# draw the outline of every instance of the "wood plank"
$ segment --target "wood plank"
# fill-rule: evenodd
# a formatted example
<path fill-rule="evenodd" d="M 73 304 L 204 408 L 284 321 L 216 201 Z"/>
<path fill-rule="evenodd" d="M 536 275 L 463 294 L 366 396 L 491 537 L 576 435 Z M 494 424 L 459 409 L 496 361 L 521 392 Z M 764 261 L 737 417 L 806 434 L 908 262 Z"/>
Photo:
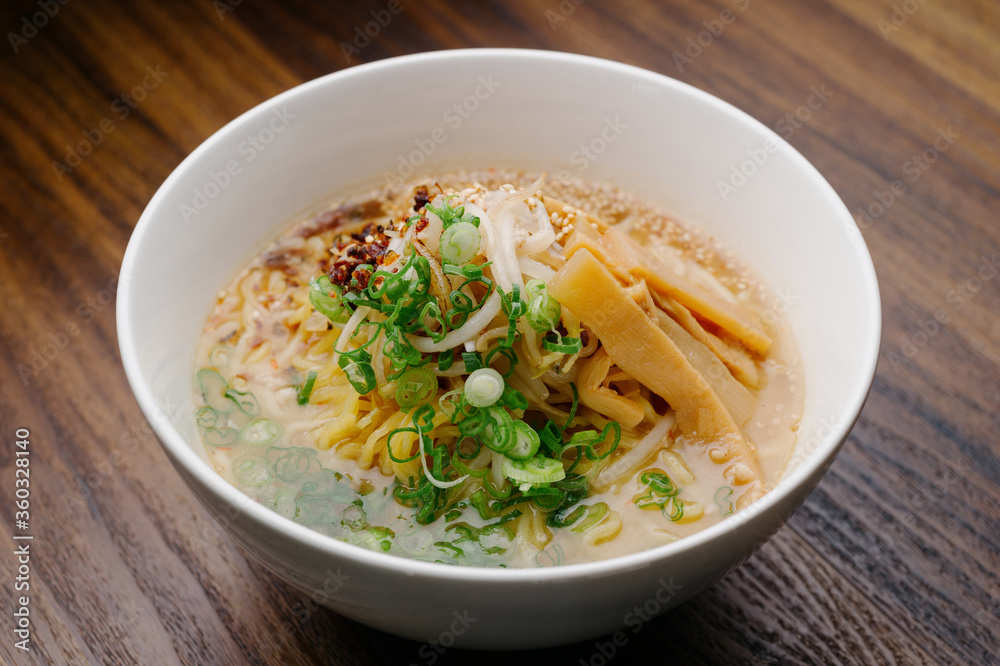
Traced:
<path fill-rule="evenodd" d="M 991 271 L 1000 252 L 1000 81 L 1000 7 L 990 0 L 953 3 L 832 0 L 822 3 L 713 0 L 560 3 L 555 0 L 466 3 L 402 0 L 402 11 L 357 53 L 343 51 L 386 2 L 241 2 L 225 12 L 206 0 L 67 3 L 15 51 L 10 39 L 41 7 L 26 0 L 0 6 L 7 44 L 0 58 L 0 407 L 1 430 L 30 427 L 34 457 L 32 607 L 34 650 L 26 655 L 0 640 L 0 660 L 11 663 L 190 664 L 319 664 L 598 663 L 609 638 L 529 653 L 497 654 L 444 653 L 358 625 L 314 604 L 254 562 L 230 541 L 175 475 L 142 419 L 120 367 L 113 309 L 114 283 L 131 229 L 158 186 L 187 154 L 225 123 L 259 102 L 305 80 L 364 62 L 425 50 L 479 46 L 547 48 L 616 59 L 672 75 L 734 103 L 774 129 L 821 85 L 832 94 L 788 139 L 827 176 L 852 212 L 885 210 L 861 221 L 880 279 L 884 311 L 881 361 L 870 401 L 843 452 L 818 489 L 785 528 L 739 570 L 697 598 L 632 634 L 607 663 L 972 663 L 1000 663 L 1000 277 Z M 677 66 L 674 56 L 726 9 L 735 17 L 692 62 Z M 55 168 L 105 117 L 115 126 L 71 171 Z M 114 103 L 141 82 L 149 67 L 168 73 L 124 118 Z M 13 502 L 8 482 L 0 482 L 0 539 L 12 540 Z M 960 136 L 922 170 L 915 161 L 949 125 Z M 11 618 L 14 608 L 11 568 L 0 566 L 0 616 Z M 895 5 L 920 6 L 885 39 L 878 21 L 890 19 Z M 888 206 L 878 200 L 897 179 L 906 187 Z M 0 475 L 9 478 L 13 451 L 0 447 Z"/>

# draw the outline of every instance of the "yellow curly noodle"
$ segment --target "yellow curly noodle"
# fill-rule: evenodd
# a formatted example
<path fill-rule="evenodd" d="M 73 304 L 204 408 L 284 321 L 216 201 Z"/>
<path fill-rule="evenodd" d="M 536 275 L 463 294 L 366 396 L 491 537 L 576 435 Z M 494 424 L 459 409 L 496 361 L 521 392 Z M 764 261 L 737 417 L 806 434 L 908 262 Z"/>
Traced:
<path fill-rule="evenodd" d="M 583 183 L 543 185 L 523 174 L 451 174 L 369 195 L 295 227 L 246 268 L 221 295 L 199 349 L 199 421 L 217 469 L 247 493 L 290 518 L 357 545 L 410 557 L 472 565 L 539 566 L 539 552 L 558 553 L 561 564 L 599 559 L 668 543 L 725 518 L 773 486 L 791 449 L 803 392 L 794 354 L 781 318 L 760 316 L 765 292 L 741 266 L 659 212 L 621 193 Z M 426 479 L 413 408 L 401 409 L 385 342 L 386 315 L 376 309 L 357 310 L 348 328 L 320 312 L 310 300 L 311 283 L 335 258 L 338 237 L 381 223 L 428 262 L 428 288 L 447 317 L 463 277 L 445 273 L 439 210 L 459 221 L 461 206 L 466 221 L 478 214 L 481 248 L 467 266 L 480 266 L 497 289 L 526 291 L 532 278 L 541 279 L 561 307 L 547 334 L 535 328 L 527 314 L 515 319 L 517 335 L 509 349 L 519 360 L 512 369 L 496 350 L 510 343 L 508 312 L 500 307 L 454 355 L 474 350 L 506 376 L 504 385 L 528 404 L 524 410 L 509 407 L 513 421 L 565 427 L 559 442 L 592 441 L 592 456 L 572 447 L 561 455 L 562 466 L 584 480 L 586 492 L 554 513 L 542 498 L 518 502 L 516 493 L 549 486 L 507 479 L 504 454 L 479 444 L 478 454 L 461 431 L 465 365 L 438 371 L 436 351 L 426 354 L 424 365 L 438 375 L 438 386 L 419 403 L 433 407 L 433 418 L 418 431 L 459 463 L 438 485 L 443 502 L 422 526 L 413 518 L 424 500 L 413 495 Z M 337 360 L 362 346 L 369 352 L 376 387 L 362 396 Z M 420 211 L 430 231 L 408 231 L 416 193 L 433 203 Z M 460 291 L 486 309 L 496 292 L 475 281 Z M 341 226 L 320 223 L 332 214 L 346 218 Z M 506 181 L 529 186 L 520 192 Z"/>

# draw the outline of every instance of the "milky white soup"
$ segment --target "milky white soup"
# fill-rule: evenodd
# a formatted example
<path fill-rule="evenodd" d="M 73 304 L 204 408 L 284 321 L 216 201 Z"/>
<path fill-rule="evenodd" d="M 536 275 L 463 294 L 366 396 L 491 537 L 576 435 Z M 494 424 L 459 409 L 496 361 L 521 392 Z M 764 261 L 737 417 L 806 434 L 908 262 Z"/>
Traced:
<path fill-rule="evenodd" d="M 340 540 L 406 558 L 475 566 L 534 567 L 599 560 L 654 547 L 682 538 L 735 514 L 773 488 L 793 448 L 802 404 L 802 380 L 796 350 L 771 292 L 711 240 L 615 188 L 492 171 L 437 175 L 358 196 L 292 228 L 252 261 L 221 291 L 198 348 L 195 384 L 198 423 L 215 469 L 240 490 L 285 517 Z"/>

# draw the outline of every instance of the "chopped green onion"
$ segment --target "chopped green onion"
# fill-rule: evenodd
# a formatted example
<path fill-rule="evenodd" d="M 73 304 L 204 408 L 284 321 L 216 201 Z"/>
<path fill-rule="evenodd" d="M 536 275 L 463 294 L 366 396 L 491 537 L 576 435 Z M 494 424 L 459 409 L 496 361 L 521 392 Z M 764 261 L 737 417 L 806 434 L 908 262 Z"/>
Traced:
<path fill-rule="evenodd" d="M 588 478 L 579 474 L 568 474 L 566 478 L 553 485 L 563 491 L 565 495 L 561 503 L 550 513 L 546 522 L 550 527 L 563 527 L 573 524 L 583 516 L 587 511 L 586 507 L 573 508 L 577 503 L 588 495 Z"/>
<path fill-rule="evenodd" d="M 423 355 L 414 348 L 407 338 L 404 332 L 400 327 L 386 333 L 387 340 L 383 346 L 383 353 L 390 361 L 394 369 L 400 370 L 408 366 L 419 366 L 423 364 Z M 370 368 L 370 358 L 366 358 L 365 363 Z"/>
<path fill-rule="evenodd" d="M 472 408 L 473 411 L 457 424 L 460 432 L 463 437 L 476 437 L 482 434 L 490 421 L 489 411 L 476 408 Z"/>
<path fill-rule="evenodd" d="M 541 279 L 532 279 L 525 284 L 524 291 L 529 302 L 541 297 L 548 296 L 547 286 Z"/>
<path fill-rule="evenodd" d="M 451 463 L 458 473 L 464 476 L 468 476 L 480 478 L 485 476 L 489 472 L 489 468 L 485 467 L 481 469 L 475 470 L 469 467 L 457 456 L 452 458 Z"/>
<path fill-rule="evenodd" d="M 358 499 L 353 502 L 344 509 L 340 523 L 342 525 L 354 532 L 364 529 L 368 524 L 367 515 L 364 509 L 362 500 Z"/>
<path fill-rule="evenodd" d="M 442 267 L 444 273 L 463 277 L 470 280 L 476 280 L 483 279 L 483 269 L 490 264 L 486 263 L 482 265 L 468 264 L 459 266 L 459 265 L 444 264 Z"/>
<path fill-rule="evenodd" d="M 446 336 L 448 329 L 448 325 L 442 316 L 440 307 L 435 297 L 430 297 L 419 312 L 417 318 L 424 333 L 435 342 L 439 342 Z M 436 329 L 432 324 L 437 324 Z"/>
<path fill-rule="evenodd" d="M 472 372 L 466 380 L 464 394 L 465 401 L 476 407 L 483 408 L 493 405 L 503 395 L 505 384 L 503 377 L 495 370 L 491 368 L 481 368 Z"/>
<path fill-rule="evenodd" d="M 516 443 L 516 432 L 513 419 L 507 410 L 499 407 L 493 407 L 488 410 L 489 418 L 482 436 L 484 442 L 488 448 L 499 453 L 505 453 Z"/>
<path fill-rule="evenodd" d="M 716 489 L 713 500 L 719 508 L 720 515 L 726 515 L 731 514 L 734 510 L 734 505 L 730 499 L 732 497 L 733 491 L 731 487 L 727 486 L 723 486 Z"/>
<path fill-rule="evenodd" d="M 482 449 L 482 443 L 472 439 L 471 442 L 474 447 L 471 451 L 464 451 L 464 445 L 467 441 L 459 442 L 455 449 L 455 456 L 463 460 L 472 460 L 478 457 Z"/>
<path fill-rule="evenodd" d="M 505 454 L 510 460 L 527 460 L 536 455 L 540 445 L 540 440 L 537 432 L 526 423 L 522 421 L 515 421 L 514 426 L 516 437 L 515 443 Z"/>
<path fill-rule="evenodd" d="M 483 487 L 490 496 L 498 500 L 506 500 L 511 497 L 514 487 L 506 478 L 504 478 L 501 487 L 496 487 L 493 483 L 489 475 L 483 479 Z"/>
<path fill-rule="evenodd" d="M 459 547 L 447 541 L 436 541 L 433 545 L 444 551 L 444 553 L 453 557 L 458 558 L 464 556 L 464 551 Z"/>
<path fill-rule="evenodd" d="M 464 206 L 452 207 L 452 201 L 459 198 L 457 195 L 448 195 L 444 199 L 441 205 L 440 209 L 435 207 L 428 203 L 424 206 L 426 210 L 431 212 L 438 216 L 442 221 L 442 225 L 445 230 L 456 224 L 467 223 L 477 228 L 481 222 L 478 217 L 467 215 Z"/>
<path fill-rule="evenodd" d="M 444 262 L 455 264 L 465 264 L 477 255 L 481 241 L 479 232 L 473 224 L 466 222 L 459 222 L 448 227 L 442 234 L 440 242 L 440 252 Z"/>
<path fill-rule="evenodd" d="M 209 354 L 209 363 L 217 368 L 228 366 L 234 349 L 231 345 L 221 344 L 213 348 Z"/>
<path fill-rule="evenodd" d="M 454 363 L 454 349 L 449 349 L 438 353 L 438 367 L 439 371 L 444 372 L 451 368 Z"/>
<path fill-rule="evenodd" d="M 509 386 L 505 386 L 500 402 L 511 410 L 526 410 L 529 404 L 527 399 L 522 392 Z"/>
<path fill-rule="evenodd" d="M 651 490 L 658 494 L 670 497 L 677 495 L 680 491 L 676 487 L 668 475 L 658 470 L 646 470 L 640 477 L 640 483 L 647 485 Z"/>
<path fill-rule="evenodd" d="M 197 380 L 199 389 L 206 404 L 220 413 L 228 413 L 232 404 L 227 400 L 226 393 L 229 389 L 228 381 L 217 371 L 211 368 L 202 368 L 197 373 Z"/>
<path fill-rule="evenodd" d="M 551 511 L 561 505 L 565 497 L 566 493 L 559 489 L 546 485 L 538 487 L 529 487 L 533 484 L 521 483 L 522 496 L 530 500 L 540 509 L 544 511 Z"/>
<path fill-rule="evenodd" d="M 585 454 L 591 460 L 601 460 L 607 457 L 618 447 L 621 437 L 621 424 L 610 420 L 602 431 L 581 431 L 573 434 L 567 448 L 582 446 Z M 609 432 L 613 433 L 613 438 L 609 447 L 603 454 L 596 454 L 596 447 L 607 439 Z"/>
<path fill-rule="evenodd" d="M 397 272 L 380 269 L 373 274 L 368 283 L 367 291 L 373 299 L 379 299 L 386 296 L 390 303 L 394 303 L 406 294 L 412 284 L 402 276 L 408 272 L 414 261 L 414 255 L 411 256 L 406 265 Z"/>
<path fill-rule="evenodd" d="M 550 458 L 536 457 L 525 460 L 514 460 L 504 457 L 501 470 L 504 475 L 516 483 L 538 484 L 555 482 L 564 479 L 566 475 L 561 462 Z"/>
<path fill-rule="evenodd" d="M 467 373 L 472 373 L 479 369 L 484 367 L 482 360 L 479 354 L 475 352 L 463 352 L 462 356 L 465 367 Z"/>
<path fill-rule="evenodd" d="M 361 395 L 366 395 L 374 389 L 376 382 L 374 370 L 370 362 L 370 357 L 366 354 L 361 357 L 364 360 L 358 360 L 341 353 L 338 364 L 344 371 L 349 381 L 357 393 Z"/>
<path fill-rule="evenodd" d="M 506 370 L 498 370 L 505 379 L 509 379 L 513 374 L 515 367 L 518 362 L 518 356 L 514 350 L 499 346 L 494 348 L 486 354 L 485 361 L 485 365 L 492 367 L 497 356 L 503 357 L 507 362 L 507 366 Z"/>
<path fill-rule="evenodd" d="M 419 296 L 426 295 L 429 291 L 431 276 L 431 271 L 429 262 L 427 258 L 418 254 L 413 258 L 413 273 L 410 279 L 410 285 L 407 294 L 413 296 Z"/>
<path fill-rule="evenodd" d="M 541 441 L 545 443 L 546 447 L 552 451 L 557 452 L 561 450 L 563 446 L 562 431 L 555 422 L 549 419 L 545 424 L 539 434 Z"/>
<path fill-rule="evenodd" d="M 253 445 L 263 445 L 270 444 L 280 436 L 283 430 L 281 425 L 268 419 L 255 419 L 243 426 L 239 433 L 239 438 L 246 443 Z"/>
<path fill-rule="evenodd" d="M 508 319 L 508 330 L 506 336 L 498 340 L 501 347 L 510 348 L 518 336 L 516 328 L 518 318 L 524 314 L 526 310 L 526 305 L 521 299 L 521 290 L 519 286 L 514 283 L 510 294 L 507 294 L 501 290 L 499 292 L 501 299 L 501 304 L 503 312 Z"/>
<path fill-rule="evenodd" d="M 412 416 L 413 423 L 418 427 L 429 428 L 433 427 L 433 418 L 435 417 L 436 413 L 432 405 L 428 404 L 425 404 L 415 410 Z"/>
<path fill-rule="evenodd" d="M 643 472 L 640 476 L 639 482 L 647 486 L 646 494 L 635 499 L 635 505 L 642 509 L 656 507 L 660 508 L 662 513 L 672 521 L 679 521 L 684 516 L 684 503 L 678 496 L 681 491 L 673 483 L 667 474 L 657 469 L 650 469 Z M 669 503 L 673 509 L 668 513 L 667 509 Z"/>
<path fill-rule="evenodd" d="M 395 533 L 389 528 L 378 526 L 367 525 L 364 528 L 353 533 L 357 543 L 372 550 L 378 549 L 384 552 L 390 552 L 393 543 L 391 539 L 395 538 Z"/>
<path fill-rule="evenodd" d="M 557 333 L 555 339 L 550 334 L 544 338 L 541 346 L 548 351 L 570 354 L 574 354 L 582 350 L 582 342 L 581 338 L 575 337 L 565 337 Z"/>
<path fill-rule="evenodd" d="M 570 385 L 573 397 L 573 401 L 571 407 L 568 417 L 564 423 L 559 429 L 561 433 L 566 430 L 571 424 L 576 414 L 579 404 L 579 393 L 575 383 L 570 382 Z"/>
<path fill-rule="evenodd" d="M 236 405 L 243 413 L 252 418 L 257 417 L 260 413 L 261 409 L 256 397 L 252 392 L 242 392 L 232 388 L 225 391 L 224 395 L 235 403 Z"/>
<path fill-rule="evenodd" d="M 350 317 L 350 313 L 346 307 L 342 298 L 343 290 L 338 285 L 334 285 L 328 277 L 324 275 L 310 282 L 309 299 L 314 308 L 319 312 L 329 318 L 332 322 L 340 324 L 346 323 Z"/>
<path fill-rule="evenodd" d="M 220 415 L 218 411 L 208 405 L 199 409 L 196 413 L 196 420 L 199 427 L 204 429 L 207 428 L 214 427 L 219 423 Z"/>
<path fill-rule="evenodd" d="M 415 518 L 419 524 L 425 525 L 433 522 L 436 518 L 435 512 L 442 507 L 444 499 L 440 490 L 436 487 L 425 477 L 421 477 L 419 482 L 414 487 L 408 488 L 398 484 L 394 489 L 392 495 L 403 505 L 418 508 Z M 411 476 L 410 484 L 414 483 Z"/>
<path fill-rule="evenodd" d="M 245 455 L 235 461 L 233 465 L 233 471 L 234 475 L 239 482 L 246 485 L 260 485 L 264 483 L 270 475 L 269 466 L 265 458 L 261 456 L 251 455 Z"/>
<path fill-rule="evenodd" d="M 481 488 L 473 493 L 470 499 L 472 504 L 477 510 L 480 516 L 484 521 L 493 518 L 495 515 L 493 511 L 488 508 L 485 491 Z"/>
<path fill-rule="evenodd" d="M 292 447 L 287 449 L 276 449 L 280 452 L 284 452 L 274 461 L 274 472 L 281 479 L 287 482 L 292 482 L 299 478 L 306 473 L 312 464 L 315 457 L 314 451 L 299 447 Z"/>
<path fill-rule="evenodd" d="M 393 437 L 400 433 L 409 432 L 417 434 L 419 439 L 425 438 L 416 428 L 405 427 L 395 429 L 388 434 L 387 441 L 387 449 L 390 459 L 394 462 L 401 464 L 409 462 L 415 459 L 421 454 L 422 446 L 418 447 L 418 451 L 412 455 L 406 458 L 397 458 L 393 451 L 392 444 Z"/>
<path fill-rule="evenodd" d="M 457 412 L 458 414 L 462 393 L 462 389 L 454 389 L 441 395 L 438 400 L 439 406 L 454 424 Z"/>
<path fill-rule="evenodd" d="M 526 314 L 527 323 L 535 330 L 541 333 L 554 329 L 558 323 L 561 316 L 561 305 L 548 294 L 547 286 L 541 280 L 532 279 L 525 286 L 525 293 L 529 301 Z"/>
<path fill-rule="evenodd" d="M 584 533 L 601 522 L 609 512 L 609 506 L 603 502 L 599 502 L 589 506 L 581 506 L 576 510 L 585 509 L 587 518 L 572 528 L 572 532 Z"/>
<path fill-rule="evenodd" d="M 397 387 L 396 392 L 396 402 L 404 409 L 408 409 L 424 401 L 436 393 L 438 386 L 437 377 L 426 367 L 411 368 L 403 372 L 396 380 Z"/>
<path fill-rule="evenodd" d="M 213 427 L 209 427 L 204 430 L 203 435 L 205 442 L 212 446 L 218 447 L 231 446 L 237 439 L 239 431 L 233 428 L 227 428 L 224 430 Z"/>
<path fill-rule="evenodd" d="M 318 375 L 315 371 L 309 371 L 305 382 L 297 388 L 297 403 L 300 405 L 307 405 L 312 393 L 315 381 Z"/>

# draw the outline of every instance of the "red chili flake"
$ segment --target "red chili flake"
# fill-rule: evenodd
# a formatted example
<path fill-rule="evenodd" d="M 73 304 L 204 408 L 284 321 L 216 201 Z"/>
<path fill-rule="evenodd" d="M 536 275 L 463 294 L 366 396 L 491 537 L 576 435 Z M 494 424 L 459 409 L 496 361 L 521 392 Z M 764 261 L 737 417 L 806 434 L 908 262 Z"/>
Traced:
<path fill-rule="evenodd" d="M 425 185 L 421 185 L 414 189 L 414 202 L 413 210 L 418 213 L 430 200 L 429 192 Z"/>
<path fill-rule="evenodd" d="M 366 288 L 373 272 L 366 268 L 357 268 L 352 273 L 352 279 L 351 286 L 357 285 L 357 289 L 362 290 Z"/>
<path fill-rule="evenodd" d="M 357 269 L 363 265 L 380 265 L 387 250 L 390 239 L 385 235 L 385 228 L 370 222 L 360 230 L 355 232 L 342 234 L 336 241 L 336 254 L 339 258 L 334 259 L 331 266 L 328 261 L 322 264 L 327 275 L 334 284 L 353 290 L 365 289 L 371 272 L 367 275 Z"/>

